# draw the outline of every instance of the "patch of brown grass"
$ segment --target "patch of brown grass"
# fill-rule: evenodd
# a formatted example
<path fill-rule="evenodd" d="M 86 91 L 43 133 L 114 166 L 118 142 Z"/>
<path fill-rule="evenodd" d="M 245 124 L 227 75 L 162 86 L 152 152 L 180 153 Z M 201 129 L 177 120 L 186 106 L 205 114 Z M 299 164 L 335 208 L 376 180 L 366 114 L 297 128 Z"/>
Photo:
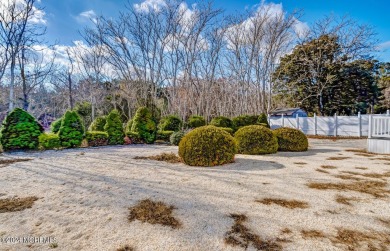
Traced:
<path fill-rule="evenodd" d="M 277 251 L 282 250 L 282 246 L 278 243 L 274 241 L 267 240 L 263 240 L 244 225 L 244 223 L 247 219 L 246 215 L 238 214 L 230 214 L 230 217 L 234 219 L 234 224 L 231 228 L 225 235 L 225 243 L 232 246 L 238 246 L 247 249 L 251 245 L 258 250 L 270 250 Z"/>
<path fill-rule="evenodd" d="M 13 212 L 17 211 L 21 211 L 32 207 L 34 203 L 38 198 L 34 196 L 30 196 L 28 197 L 20 198 L 16 197 L 12 198 L 0 199 L 0 213 Z"/>
<path fill-rule="evenodd" d="M 333 157 L 328 157 L 327 160 L 341 160 L 350 159 L 350 157 L 339 157 L 335 156 Z"/>
<path fill-rule="evenodd" d="M 301 165 L 306 165 L 308 163 L 304 162 L 294 162 L 294 164 Z"/>
<path fill-rule="evenodd" d="M 123 246 L 117 249 L 116 251 L 134 251 L 134 248 L 128 245 L 124 245 L 126 246 Z"/>
<path fill-rule="evenodd" d="M 368 194 L 372 195 L 377 198 L 379 198 L 386 197 L 390 192 L 390 191 L 385 189 L 387 185 L 387 182 L 381 181 L 362 180 L 364 181 L 359 181 L 348 183 L 324 183 L 312 182 L 307 184 L 308 187 L 313 189 L 324 190 L 332 190 L 347 191 L 351 191 Z"/>
<path fill-rule="evenodd" d="M 366 244 L 367 248 L 366 250 L 388 250 L 387 248 L 390 243 L 390 236 L 386 233 L 374 232 L 376 233 L 364 233 L 360 231 L 349 229 L 339 228 L 335 237 L 330 238 L 331 242 L 335 244 L 341 244 L 346 246 L 348 250 L 356 250 L 356 248 L 360 248 L 365 246 L 362 244 Z M 378 243 L 373 243 L 376 241 Z"/>
<path fill-rule="evenodd" d="M 131 222 L 135 220 L 138 220 L 142 222 L 146 222 L 152 224 L 160 224 L 165 226 L 169 226 L 175 229 L 181 227 L 181 223 L 175 218 L 172 215 L 173 210 L 176 209 L 174 206 L 169 206 L 161 202 L 157 202 L 147 199 L 141 201 L 135 206 L 129 208 L 130 214 L 129 212 L 128 220 Z"/>
<path fill-rule="evenodd" d="M 281 230 L 281 233 L 284 234 L 288 234 L 292 233 L 292 230 L 288 228 L 285 228 Z"/>
<path fill-rule="evenodd" d="M 0 162 L 0 168 L 3 167 L 7 166 L 14 163 L 20 162 L 24 162 L 32 160 L 33 159 L 26 158 L 22 158 L 6 159 L 2 159 L 1 157 Z"/>
<path fill-rule="evenodd" d="M 390 161 L 390 157 L 384 157 L 380 158 L 375 158 L 375 160 L 379 160 Z"/>
<path fill-rule="evenodd" d="M 265 199 L 257 200 L 255 201 L 266 205 L 276 204 L 277 205 L 291 209 L 300 208 L 302 209 L 310 207 L 308 206 L 310 205 L 306 202 L 295 200 L 276 199 L 274 198 L 263 198 Z"/>
<path fill-rule="evenodd" d="M 384 173 L 361 173 L 349 171 L 342 171 L 342 173 L 345 173 L 357 176 L 361 176 L 371 178 L 376 178 L 380 179 L 382 178 L 386 178 L 390 177 L 390 171 L 388 171 Z"/>
<path fill-rule="evenodd" d="M 353 205 L 349 202 L 353 201 L 357 201 L 357 198 L 351 197 L 347 197 L 340 195 L 336 195 L 335 201 L 338 203 L 346 205 L 351 205 L 349 206 Z"/>
<path fill-rule="evenodd" d="M 134 157 L 134 159 L 138 159 L 149 160 L 163 161 L 174 164 L 176 163 L 180 163 L 182 162 L 181 158 L 176 155 L 177 154 L 171 153 L 163 153 L 158 155 L 152 156 L 138 156 Z"/>
<path fill-rule="evenodd" d="M 354 155 L 358 156 L 369 157 L 374 157 L 375 155 L 374 154 L 364 153 L 355 153 Z"/>
<path fill-rule="evenodd" d="M 388 228 L 390 228 L 390 219 L 381 218 L 377 218 L 377 220 L 381 222 L 383 224 Z"/>
<path fill-rule="evenodd" d="M 365 167 L 355 167 L 355 169 L 363 170 L 367 170 L 369 168 Z"/>
<path fill-rule="evenodd" d="M 368 153 L 366 149 L 345 149 L 346 152 L 361 153 Z"/>
<path fill-rule="evenodd" d="M 328 165 L 321 165 L 321 168 L 328 169 L 336 169 L 337 167 L 336 166 Z"/>
<path fill-rule="evenodd" d="M 334 177 L 339 178 L 345 180 L 352 180 L 359 181 L 363 179 L 361 178 L 356 177 L 353 175 L 344 175 L 340 174 L 338 175 L 334 175 Z"/>
<path fill-rule="evenodd" d="M 325 170 L 321 169 L 316 169 L 316 171 L 324 173 L 329 174 L 329 172 Z"/>
<path fill-rule="evenodd" d="M 311 238 L 323 238 L 325 237 L 324 233 L 318 230 L 301 230 L 301 233 L 304 239 Z"/>

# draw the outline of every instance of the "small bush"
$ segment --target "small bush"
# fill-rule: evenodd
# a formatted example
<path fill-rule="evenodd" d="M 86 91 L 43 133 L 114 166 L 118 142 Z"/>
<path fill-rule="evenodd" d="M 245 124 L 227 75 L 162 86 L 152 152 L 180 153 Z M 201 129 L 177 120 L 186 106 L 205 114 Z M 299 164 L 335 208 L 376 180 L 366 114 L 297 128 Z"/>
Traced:
<path fill-rule="evenodd" d="M 106 132 L 100 131 L 90 131 L 86 133 L 86 139 L 88 143 L 88 146 L 96 147 L 97 146 L 104 146 L 108 144 L 108 135 Z"/>
<path fill-rule="evenodd" d="M 51 132 L 54 133 L 58 133 L 59 130 L 61 126 L 62 120 L 62 118 L 60 118 L 56 120 L 51 123 Z"/>
<path fill-rule="evenodd" d="M 187 127 L 190 128 L 195 128 L 199 127 L 204 126 L 206 125 L 206 121 L 205 120 L 202 116 L 198 116 L 194 115 L 195 116 L 191 116 L 188 120 L 187 123 Z"/>
<path fill-rule="evenodd" d="M 76 147 L 80 146 L 82 142 L 84 133 L 84 126 L 80 117 L 77 112 L 73 111 L 67 111 L 64 116 L 62 122 L 60 129 L 58 133 L 60 140 L 62 146 L 67 148 Z"/>
<path fill-rule="evenodd" d="M 170 137 L 170 142 L 173 146 L 174 145 L 178 146 L 181 140 L 184 136 L 186 133 L 186 131 L 182 130 L 183 131 L 174 132 Z"/>
<path fill-rule="evenodd" d="M 106 123 L 104 127 L 104 131 L 107 132 L 108 136 L 108 144 L 111 145 L 122 145 L 124 142 L 124 135 L 122 123 L 120 115 L 118 111 L 116 110 L 112 110 L 109 114 L 106 119 Z"/>
<path fill-rule="evenodd" d="M 126 135 L 129 139 L 132 145 L 133 144 L 141 144 L 145 143 L 138 133 L 134 132 L 127 132 Z"/>
<path fill-rule="evenodd" d="M 231 135 L 233 136 L 234 134 L 234 130 L 232 128 L 224 127 L 218 127 L 221 129 L 227 132 Z"/>
<path fill-rule="evenodd" d="M 50 133 L 44 133 L 39 136 L 39 148 L 42 149 L 46 150 L 53 149 L 57 149 L 61 147 L 61 143 L 58 134 Z"/>
<path fill-rule="evenodd" d="M 157 129 L 155 121 L 153 119 L 152 114 L 147 107 L 140 107 L 137 111 L 133 119 L 132 127 L 131 128 L 131 132 L 139 133 L 138 134 L 139 136 L 145 143 L 150 144 L 154 143 L 156 139 L 156 131 Z"/>
<path fill-rule="evenodd" d="M 185 163 L 191 166 L 215 166 L 233 162 L 237 149 L 236 143 L 234 139 L 230 134 L 219 128 L 214 126 L 203 126 L 195 129 L 184 136 L 179 144 L 179 154 Z"/>
<path fill-rule="evenodd" d="M 102 116 L 95 118 L 95 119 L 91 124 L 89 128 L 89 131 L 104 131 L 104 127 L 106 123 L 106 116 Z"/>
<path fill-rule="evenodd" d="M 273 131 L 275 135 L 277 138 L 279 147 L 278 150 L 283 151 L 299 152 L 300 151 L 307 151 L 308 147 L 308 140 L 305 134 L 299 130 L 292 128 L 282 127 L 284 128 L 278 128 Z"/>
<path fill-rule="evenodd" d="M 232 119 L 234 129 L 237 130 L 242 127 L 252 125 L 256 125 L 258 122 L 259 116 L 255 115 L 242 115 L 237 117 L 236 117 Z"/>
<path fill-rule="evenodd" d="M 178 131 L 180 130 L 182 126 L 182 122 L 180 118 L 178 116 L 174 115 L 169 115 L 169 116 L 162 118 L 158 126 L 159 131 Z"/>
<path fill-rule="evenodd" d="M 125 131 L 127 135 L 127 132 L 131 132 L 132 124 L 133 124 L 133 120 L 131 119 L 129 119 L 126 125 Z"/>
<path fill-rule="evenodd" d="M 254 155 L 263 154 L 276 153 L 278 148 L 278 143 L 276 137 L 271 130 L 263 126 L 255 125 L 247 126 L 241 128 L 236 132 L 234 136 L 237 141 L 238 145 L 238 152 L 242 154 L 249 154 Z"/>
<path fill-rule="evenodd" d="M 170 140 L 170 136 L 175 132 L 173 131 L 158 131 L 157 134 L 157 140 L 161 140 L 169 142 L 168 141 Z"/>
<path fill-rule="evenodd" d="M 229 128 L 233 128 L 233 124 L 232 120 L 228 118 L 223 116 L 218 116 L 220 117 L 216 117 L 211 120 L 210 125 L 213 125 L 217 127 Z"/>
<path fill-rule="evenodd" d="M 38 138 L 43 131 L 43 127 L 37 122 L 35 118 L 25 111 L 19 108 L 16 108 L 10 113 L 6 117 L 3 122 L 0 135 L 1 135 L 0 141 L 4 151 L 20 149 L 36 149 L 39 144 Z"/>
<path fill-rule="evenodd" d="M 258 118 L 257 124 L 262 125 L 268 128 L 270 128 L 270 126 L 268 122 L 268 119 L 266 114 L 262 113 Z"/>

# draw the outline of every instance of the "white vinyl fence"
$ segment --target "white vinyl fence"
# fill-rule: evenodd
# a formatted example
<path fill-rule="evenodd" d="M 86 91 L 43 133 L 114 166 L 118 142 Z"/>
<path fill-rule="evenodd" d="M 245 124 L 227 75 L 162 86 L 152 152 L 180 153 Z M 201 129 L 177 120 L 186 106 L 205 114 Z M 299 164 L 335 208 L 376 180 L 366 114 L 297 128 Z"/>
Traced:
<path fill-rule="evenodd" d="M 390 116 L 370 116 L 369 119 L 369 132 L 368 137 L 371 138 L 389 138 L 390 140 Z"/>
<path fill-rule="evenodd" d="M 388 111 L 386 115 L 367 115 L 347 116 L 340 116 L 324 117 L 320 116 L 308 117 L 269 117 L 269 123 L 272 129 L 280 127 L 289 127 L 296 128 L 308 135 L 339 136 L 345 136 L 356 137 L 369 136 L 369 121 L 371 116 L 373 123 L 373 133 L 376 133 L 390 137 L 389 133 L 390 119 L 378 119 L 381 118 L 390 118 L 390 112 Z M 385 124 L 387 125 L 387 130 L 381 131 L 381 128 L 384 128 Z"/>

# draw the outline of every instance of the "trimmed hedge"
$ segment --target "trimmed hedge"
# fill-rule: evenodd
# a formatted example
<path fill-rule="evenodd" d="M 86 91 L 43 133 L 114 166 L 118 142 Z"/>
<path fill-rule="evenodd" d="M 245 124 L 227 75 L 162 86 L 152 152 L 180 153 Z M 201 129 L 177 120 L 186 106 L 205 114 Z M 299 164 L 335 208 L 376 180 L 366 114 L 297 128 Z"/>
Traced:
<path fill-rule="evenodd" d="M 61 126 L 62 122 L 62 118 L 60 118 L 52 122 L 50 126 L 52 134 L 53 133 L 58 133 L 59 130 Z"/>
<path fill-rule="evenodd" d="M 242 115 L 237 117 L 236 117 L 232 119 L 234 129 L 237 130 L 242 127 L 252 125 L 256 125 L 258 122 L 259 116 L 255 115 Z"/>
<path fill-rule="evenodd" d="M 154 143 L 156 139 L 157 129 L 155 121 L 153 119 L 152 114 L 147 107 L 140 107 L 137 111 L 133 119 L 131 130 L 132 133 L 137 133 L 139 136 L 145 143 L 150 144 Z"/>
<path fill-rule="evenodd" d="M 283 127 L 281 128 L 275 129 L 273 132 L 277 138 L 279 147 L 278 148 L 279 151 L 289 151 L 294 152 L 307 151 L 308 147 L 308 140 L 305 134 L 299 130 L 292 128 Z"/>
<path fill-rule="evenodd" d="M 36 149 L 39 144 L 38 136 L 39 137 L 43 131 L 43 127 L 38 123 L 34 117 L 22 109 L 16 108 L 10 113 L 6 117 L 3 122 L 0 135 L 1 135 L 0 141 L 4 151 L 22 149 Z"/>
<path fill-rule="evenodd" d="M 91 124 L 89 128 L 89 131 L 104 131 L 104 127 L 106 123 L 106 116 L 102 116 L 95 118 L 95 119 Z"/>
<path fill-rule="evenodd" d="M 39 148 L 43 150 L 57 149 L 61 147 L 61 144 L 60 139 L 58 134 L 50 133 L 44 133 L 39 136 Z"/>
<path fill-rule="evenodd" d="M 158 131 L 157 134 L 157 140 L 162 140 L 164 141 L 169 142 L 170 138 L 170 136 L 175 132 L 173 131 Z"/>
<path fill-rule="evenodd" d="M 108 144 L 111 145 L 122 145 L 124 142 L 124 136 L 123 127 L 120 115 L 118 111 L 118 110 L 113 109 L 109 114 L 106 119 L 106 123 L 104 127 L 104 131 L 108 134 Z"/>
<path fill-rule="evenodd" d="M 207 125 L 206 124 L 206 122 L 204 118 L 205 117 L 194 115 L 190 117 L 189 118 L 187 122 L 187 127 L 190 128 L 197 128 L 203 126 Z"/>
<path fill-rule="evenodd" d="M 278 149 L 278 142 L 276 137 L 271 130 L 263 126 L 257 125 L 246 126 L 241 128 L 236 132 L 234 136 L 237 141 L 238 145 L 238 152 L 242 154 L 248 154 L 252 155 L 265 154 L 276 153 Z"/>
<path fill-rule="evenodd" d="M 73 111 L 67 111 L 64 116 L 62 120 L 61 126 L 58 133 L 60 140 L 62 146 L 66 148 L 77 147 L 81 145 L 83 139 L 84 131 L 84 126 L 82 121 L 81 118 L 77 112 Z"/>
<path fill-rule="evenodd" d="M 184 136 L 186 133 L 186 131 L 182 130 L 177 132 L 172 133 L 172 135 L 170 137 L 170 143 L 173 145 L 178 146 L 181 140 Z"/>
<path fill-rule="evenodd" d="M 106 132 L 102 131 L 88 131 L 90 132 L 86 132 L 86 139 L 88 143 L 88 146 L 96 147 L 97 146 L 104 146 L 108 144 L 108 135 Z"/>
<path fill-rule="evenodd" d="M 179 144 L 179 154 L 185 163 L 191 166 L 214 166 L 234 162 L 234 157 L 237 152 L 237 146 L 233 137 L 225 131 L 215 126 L 205 126 L 194 129 L 183 137 Z"/>
<path fill-rule="evenodd" d="M 216 117 L 211 120 L 210 125 L 213 125 L 217 127 L 229 128 L 233 128 L 233 124 L 232 120 L 228 118 L 223 116 L 218 116 L 220 117 Z"/>
<path fill-rule="evenodd" d="M 178 131 L 180 130 L 182 126 L 182 122 L 180 118 L 178 116 L 174 115 L 170 115 L 161 119 L 159 124 L 158 127 L 159 131 Z"/>
<path fill-rule="evenodd" d="M 233 136 L 234 134 L 234 130 L 232 128 L 224 127 L 217 127 L 227 132 L 231 135 Z"/>
<path fill-rule="evenodd" d="M 266 114 L 264 113 L 263 113 L 258 117 L 258 120 L 257 124 L 262 125 L 268 128 L 270 128 L 270 126 L 268 122 L 268 118 Z"/>

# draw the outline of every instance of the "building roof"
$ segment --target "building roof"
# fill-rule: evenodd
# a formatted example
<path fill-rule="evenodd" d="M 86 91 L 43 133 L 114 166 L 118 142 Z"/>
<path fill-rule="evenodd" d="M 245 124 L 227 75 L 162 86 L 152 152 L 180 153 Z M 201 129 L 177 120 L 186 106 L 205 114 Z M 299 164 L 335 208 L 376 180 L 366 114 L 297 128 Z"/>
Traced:
<path fill-rule="evenodd" d="M 274 115 L 281 115 L 279 116 L 283 115 L 290 116 L 294 114 L 295 112 L 300 111 L 305 112 L 299 108 L 278 108 L 280 109 L 276 109 L 269 114 Z"/>

